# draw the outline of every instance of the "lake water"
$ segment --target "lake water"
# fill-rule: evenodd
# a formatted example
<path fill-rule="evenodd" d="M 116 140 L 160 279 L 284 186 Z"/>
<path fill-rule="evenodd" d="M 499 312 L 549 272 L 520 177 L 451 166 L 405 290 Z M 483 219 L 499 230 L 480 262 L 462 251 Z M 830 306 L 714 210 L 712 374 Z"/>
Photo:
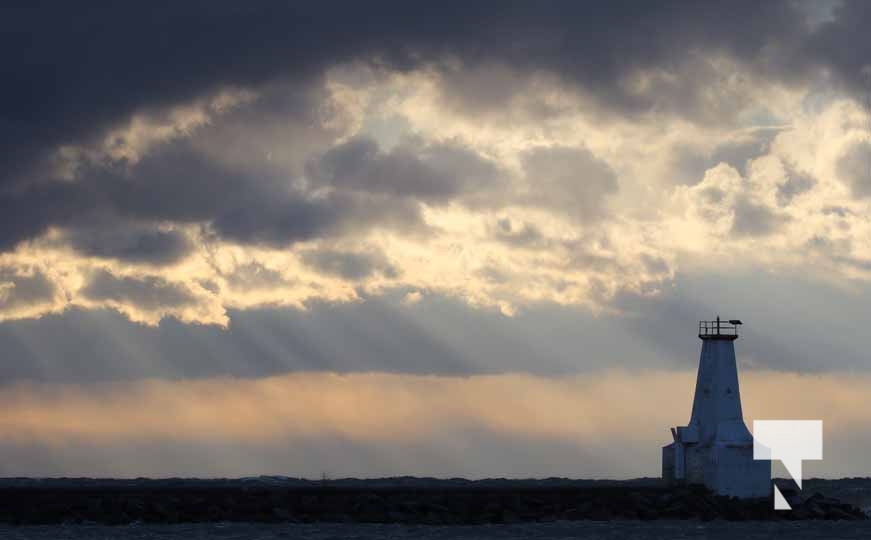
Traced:
<path fill-rule="evenodd" d="M 662 522 L 591 522 L 587 521 L 505 525 L 459 526 L 414 526 L 392 525 L 325 524 L 220 524 L 99 526 L 72 526 L 0 527 L 0 540 L 169 540 L 267 540 L 290 539 L 333 540 L 374 540 L 387 539 L 430 540 L 543 539 L 552 540 L 573 538 L 604 540 L 621 540 L 730 539 L 749 540 L 779 538 L 798 539 L 871 539 L 871 521 L 867 522 Z"/>

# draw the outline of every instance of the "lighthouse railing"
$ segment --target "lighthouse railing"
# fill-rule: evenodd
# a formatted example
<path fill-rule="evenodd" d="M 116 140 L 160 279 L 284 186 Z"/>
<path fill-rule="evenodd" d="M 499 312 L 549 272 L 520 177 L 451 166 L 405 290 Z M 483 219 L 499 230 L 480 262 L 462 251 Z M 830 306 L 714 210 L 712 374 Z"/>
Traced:
<path fill-rule="evenodd" d="M 699 337 L 722 336 L 738 336 L 738 325 L 722 320 L 713 320 L 711 321 L 699 321 Z"/>

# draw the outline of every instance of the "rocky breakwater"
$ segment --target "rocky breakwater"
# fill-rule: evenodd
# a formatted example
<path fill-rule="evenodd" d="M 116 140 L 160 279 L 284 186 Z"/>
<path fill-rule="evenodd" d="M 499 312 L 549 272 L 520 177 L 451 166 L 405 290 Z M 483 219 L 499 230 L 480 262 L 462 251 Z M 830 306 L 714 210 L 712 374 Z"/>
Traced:
<path fill-rule="evenodd" d="M 694 487 L 670 489 L 659 486 L 577 486 L 479 485 L 387 486 L 367 487 L 364 482 L 349 486 L 321 486 L 316 483 L 296 485 L 269 485 L 233 483 L 161 485 L 145 483 L 124 485 L 54 486 L 26 486 L 0 487 L 0 523 L 19 524 L 99 523 L 104 524 L 124 524 L 134 522 L 167 523 L 230 521 L 265 522 L 346 522 L 424 524 L 469 524 L 535 522 L 565 520 L 851 520 L 868 519 L 864 513 L 852 505 L 818 494 L 802 496 L 796 493 L 785 493 L 793 511 L 774 511 L 771 499 L 744 500 L 715 496 L 703 489 Z"/>

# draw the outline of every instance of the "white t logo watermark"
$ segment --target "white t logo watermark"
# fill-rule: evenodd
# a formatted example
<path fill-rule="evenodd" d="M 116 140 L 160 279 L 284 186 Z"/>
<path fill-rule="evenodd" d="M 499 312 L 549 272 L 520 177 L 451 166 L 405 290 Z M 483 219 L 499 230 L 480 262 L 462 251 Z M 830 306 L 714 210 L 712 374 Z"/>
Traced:
<path fill-rule="evenodd" d="M 754 420 L 753 425 L 754 453 L 754 460 L 780 460 L 801 490 L 802 484 L 802 460 L 821 460 L 823 456 L 822 441 L 822 420 Z M 787 510 L 792 509 L 775 484 L 774 486 L 774 505 L 776 510 Z"/>

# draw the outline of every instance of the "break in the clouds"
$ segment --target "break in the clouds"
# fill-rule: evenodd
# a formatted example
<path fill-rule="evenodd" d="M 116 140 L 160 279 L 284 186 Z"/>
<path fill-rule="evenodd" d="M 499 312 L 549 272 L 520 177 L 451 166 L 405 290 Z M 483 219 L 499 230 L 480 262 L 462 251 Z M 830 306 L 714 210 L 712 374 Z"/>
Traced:
<path fill-rule="evenodd" d="M 743 367 L 781 372 L 865 370 L 862 303 L 871 290 L 871 146 L 868 2 L 774 0 L 766 2 L 440 2 L 194 3 L 8 5 L 0 9 L 0 346 L 0 384 L 112 384 L 146 378 L 279 377 L 288 372 L 371 372 L 444 377 L 522 372 L 551 377 L 625 369 L 687 370 L 695 363 L 694 322 L 721 312 L 748 320 Z M 189 389 L 181 383 L 145 397 L 152 400 Z"/>

